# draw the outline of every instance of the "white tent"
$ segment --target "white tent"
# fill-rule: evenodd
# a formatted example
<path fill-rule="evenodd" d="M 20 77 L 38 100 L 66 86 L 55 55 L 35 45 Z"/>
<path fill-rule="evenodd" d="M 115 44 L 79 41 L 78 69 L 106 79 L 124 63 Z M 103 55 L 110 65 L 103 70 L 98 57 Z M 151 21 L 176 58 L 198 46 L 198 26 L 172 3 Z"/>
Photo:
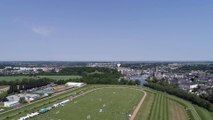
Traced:
<path fill-rule="evenodd" d="M 85 83 L 79 83 L 81 82 L 77 83 L 79 82 L 70 82 L 66 83 L 66 86 L 73 87 L 80 87 Z"/>

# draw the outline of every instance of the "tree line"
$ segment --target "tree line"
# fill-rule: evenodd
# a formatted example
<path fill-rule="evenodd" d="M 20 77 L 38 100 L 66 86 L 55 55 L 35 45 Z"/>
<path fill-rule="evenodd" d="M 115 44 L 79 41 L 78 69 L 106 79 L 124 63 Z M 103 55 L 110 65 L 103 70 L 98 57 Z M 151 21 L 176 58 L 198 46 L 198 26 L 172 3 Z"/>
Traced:
<path fill-rule="evenodd" d="M 60 84 L 63 84 L 70 81 L 83 82 L 89 84 L 117 84 L 134 85 L 139 85 L 140 83 L 140 81 L 136 80 L 136 81 L 120 79 L 122 77 L 121 73 L 116 70 L 118 69 L 114 69 L 99 67 L 65 67 L 67 68 L 63 68 L 60 72 L 56 73 L 55 72 L 49 73 L 43 73 L 43 75 L 48 75 L 52 74 L 57 75 L 78 75 L 82 76 L 82 78 L 73 80 L 59 80 L 54 83 Z"/>
<path fill-rule="evenodd" d="M 187 72 L 191 72 L 193 70 L 197 71 L 200 70 L 204 71 L 208 73 L 213 73 L 213 64 L 197 64 L 193 65 L 185 65 L 181 67 L 179 67 L 179 68 L 172 71 L 176 72 L 180 72 L 184 73 Z"/>
<path fill-rule="evenodd" d="M 24 79 L 16 81 L 9 81 L 8 84 L 10 86 L 10 90 L 9 88 L 8 93 L 20 92 L 20 90 L 25 90 L 33 88 L 38 87 L 44 86 L 49 84 L 54 81 L 52 79 L 44 78 L 34 79 L 36 78 L 30 78 L 28 79 Z"/>
<path fill-rule="evenodd" d="M 69 67 L 71 68 L 66 68 L 62 69 L 59 73 L 50 73 L 53 75 L 79 75 L 83 77 L 77 79 L 73 79 L 63 80 L 64 79 L 58 80 L 46 78 L 41 78 L 37 77 L 33 78 L 26 78 L 21 80 L 7 81 L 0 81 L 0 85 L 9 85 L 10 87 L 9 91 L 8 89 L 8 94 L 19 92 L 22 90 L 25 90 L 33 88 L 38 87 L 44 86 L 51 83 L 62 84 L 64 84 L 68 82 L 83 82 L 89 84 L 108 84 L 127 85 L 140 85 L 140 81 L 138 80 L 134 81 L 130 80 L 127 80 L 123 79 L 121 73 L 116 70 L 117 69 L 101 68 L 82 67 Z"/>

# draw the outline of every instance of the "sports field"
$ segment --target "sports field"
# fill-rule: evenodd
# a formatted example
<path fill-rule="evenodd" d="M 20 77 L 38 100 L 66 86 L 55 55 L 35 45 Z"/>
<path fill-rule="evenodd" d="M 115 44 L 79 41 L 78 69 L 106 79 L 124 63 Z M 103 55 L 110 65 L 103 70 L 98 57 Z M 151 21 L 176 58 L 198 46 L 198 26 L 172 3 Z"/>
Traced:
<path fill-rule="evenodd" d="M 73 75 L 40 75 L 42 76 L 37 76 L 33 77 L 29 76 L 0 76 L 0 81 L 4 81 L 2 80 L 7 81 L 19 80 L 32 78 L 36 79 L 41 78 L 48 78 L 56 80 L 61 80 L 76 79 L 81 78 L 81 76 Z"/>
<path fill-rule="evenodd" d="M 70 98 L 70 96 L 75 96 L 86 93 L 87 92 L 92 90 L 101 88 L 105 87 L 109 87 L 113 88 L 114 87 L 116 88 L 122 86 L 103 85 L 88 85 L 81 88 L 74 90 L 71 89 L 64 93 L 52 96 L 36 101 L 23 107 L 18 109 L 6 111 L 7 112 L 0 113 L 0 120 L 15 120 L 21 117 L 33 112 L 38 111 L 42 108 L 47 107 L 64 100 Z M 116 90 L 115 93 L 115 94 L 108 99 L 112 99 L 113 96 L 120 95 L 121 98 L 122 96 L 126 98 L 126 95 L 130 95 L 125 93 L 128 92 L 126 93 L 131 93 L 130 98 L 134 100 L 131 102 L 129 101 L 127 102 L 126 100 L 125 104 L 134 102 L 135 101 L 136 101 L 135 104 L 137 104 L 137 102 L 135 98 L 136 97 L 134 94 L 136 93 L 138 99 L 139 100 L 142 98 L 138 98 L 141 94 L 142 97 L 143 93 L 143 92 L 135 90 L 130 89 L 128 86 L 123 86 L 121 87 L 126 87 L 123 89 L 128 89 L 123 91 L 126 91 L 121 93 L 123 94 L 116 94 Z M 119 103 L 121 103 L 120 107 L 123 108 L 122 106 L 125 106 L 123 102 L 122 103 L 123 99 L 119 98 L 121 99 L 116 99 L 116 101 L 118 100 L 122 101 Z M 115 109 L 115 110 L 120 106 L 116 106 L 117 103 L 113 104 L 113 109 Z M 134 106 L 128 107 L 130 105 L 127 105 L 129 111 L 134 109 Z M 83 98 L 87 100 L 87 96 L 82 96 L 84 97 L 80 97 L 79 99 Z M 103 94 L 99 92 L 103 97 L 109 94 Z M 135 89 L 137 87 L 130 87 Z M 86 109 L 89 111 L 90 111 L 90 109 Z M 129 92 L 128 91 L 129 89 L 131 91 Z M 130 92 L 132 91 L 134 91 L 135 92 Z M 106 108 L 108 107 L 106 106 L 105 106 Z M 78 106 L 77 108 L 79 108 Z"/>
<path fill-rule="evenodd" d="M 104 88 L 88 94 L 77 99 L 67 104 L 63 107 L 61 107 L 54 109 L 47 113 L 34 118 L 34 120 L 50 120 L 52 119 L 57 120 L 61 119 L 62 120 L 126 120 L 128 119 L 128 115 L 132 113 L 135 108 L 142 97 L 143 96 L 143 92 L 138 90 L 127 88 L 121 88 L 117 87 L 119 88 Z"/>
<path fill-rule="evenodd" d="M 64 100 L 70 98 L 70 96 L 80 96 L 61 107 L 55 108 L 48 112 L 31 119 L 36 120 L 100 120 L 128 120 L 128 115 L 133 113 L 141 98 L 145 98 L 134 120 L 213 120 L 213 114 L 203 108 L 196 106 L 189 102 L 174 96 L 161 92 L 156 91 L 151 89 L 141 89 L 137 87 L 123 86 L 96 85 L 95 85 L 88 85 L 76 90 L 70 90 L 62 94 L 45 98 L 16 110 L 14 110 L 1 114 L 0 112 L 0 120 L 8 120 L 17 119 L 28 114 L 39 110 L 53 105 L 53 104 Z M 146 91 L 146 96 L 145 94 L 141 91 Z"/>

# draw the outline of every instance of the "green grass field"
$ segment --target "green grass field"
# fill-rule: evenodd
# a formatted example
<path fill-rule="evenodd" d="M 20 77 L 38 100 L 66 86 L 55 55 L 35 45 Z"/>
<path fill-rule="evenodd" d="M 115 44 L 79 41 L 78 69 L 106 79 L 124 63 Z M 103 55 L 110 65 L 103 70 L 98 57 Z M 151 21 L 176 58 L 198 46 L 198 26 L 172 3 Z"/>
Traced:
<path fill-rule="evenodd" d="M 75 100 L 74 101 L 67 104 L 63 107 L 56 108 L 47 113 L 34 118 L 34 120 L 50 120 L 52 119 L 57 120 L 61 119 L 62 120 L 85 120 L 89 119 L 94 120 L 126 120 L 128 119 L 128 115 L 132 113 L 135 108 L 142 97 L 143 96 L 143 92 L 134 89 L 124 88 L 104 88 L 88 94 Z"/>
<path fill-rule="evenodd" d="M 24 76 L 0 76 L 0 81 L 4 81 L 2 80 L 7 81 L 19 80 L 27 78 L 32 78 L 34 77 Z"/>
<path fill-rule="evenodd" d="M 77 79 L 81 78 L 81 76 L 73 75 L 43 75 L 41 76 L 32 77 L 28 76 L 0 76 L 0 81 L 4 81 L 2 80 L 8 81 L 19 80 L 33 78 L 37 78 L 35 79 L 42 78 L 48 78 L 56 80 L 64 80 L 73 79 Z"/>
<path fill-rule="evenodd" d="M 156 94 L 155 97 L 154 102 L 152 108 L 152 110 L 149 117 L 150 117 L 151 120 L 168 120 L 168 115 L 169 117 L 168 112 L 168 106 L 167 99 L 165 94 Z"/>
<path fill-rule="evenodd" d="M 139 112 L 135 120 L 213 120 L 213 118 L 212 113 L 211 113 L 205 109 L 194 105 L 189 102 L 182 99 L 178 98 L 174 96 L 169 95 L 165 93 L 149 89 L 145 89 L 146 93 L 147 91 L 147 96 L 145 99 L 144 103 L 143 103 Z"/>
<path fill-rule="evenodd" d="M 70 90 L 65 93 L 55 96 L 53 96 L 39 100 L 20 109 L 10 111 L 4 114 L 0 113 L 0 120 L 15 120 L 30 113 L 34 112 L 46 107 L 51 106 L 56 103 L 67 99 L 71 96 L 75 96 L 92 90 L 97 89 L 97 90 L 77 98 L 73 101 L 66 104 L 65 106 L 56 108 L 46 113 L 33 118 L 33 120 L 88 120 L 86 119 L 95 120 L 128 120 L 128 114 L 131 114 L 140 100 L 142 98 L 143 94 L 138 87 L 122 86 L 96 85 L 88 85 L 82 88 L 74 90 Z M 197 106 L 187 101 L 171 95 L 161 92 L 150 89 L 145 88 L 144 91 L 146 91 L 147 95 L 135 119 L 133 120 L 213 120 L 213 113 L 211 113 L 205 109 Z M 104 88 L 109 87 L 111 88 Z"/>
<path fill-rule="evenodd" d="M 74 90 L 69 90 L 65 93 L 59 95 L 53 96 L 48 97 L 34 102 L 30 104 L 26 104 L 28 105 L 21 107 L 23 108 L 11 110 L 4 113 L 0 113 L 0 120 L 15 120 L 30 113 L 40 110 L 42 108 L 46 107 L 51 106 L 56 103 L 64 100 L 69 98 L 71 96 L 75 96 L 79 94 L 84 93 L 87 91 L 94 89 L 106 87 L 109 87 L 109 85 L 87 85 L 87 86 Z M 120 87 L 118 86 L 111 86 L 110 84 L 110 87 Z M 127 89 L 127 86 L 123 86 L 126 87 Z M 134 86 L 133 88 L 135 88 Z M 140 93 L 142 93 L 141 91 Z M 124 97 L 124 94 L 123 95 Z"/>

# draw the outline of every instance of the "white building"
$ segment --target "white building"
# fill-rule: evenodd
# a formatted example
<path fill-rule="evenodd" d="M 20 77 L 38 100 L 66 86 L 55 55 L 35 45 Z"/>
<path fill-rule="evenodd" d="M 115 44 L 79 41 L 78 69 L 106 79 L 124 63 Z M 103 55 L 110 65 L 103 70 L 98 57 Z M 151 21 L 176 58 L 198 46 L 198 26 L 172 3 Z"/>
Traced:
<path fill-rule="evenodd" d="M 198 84 L 192 84 L 191 86 L 190 84 L 190 89 L 193 89 L 198 87 Z"/>
<path fill-rule="evenodd" d="M 19 101 L 7 101 L 9 102 L 4 102 L 4 107 L 11 107 L 19 105 Z"/>
<path fill-rule="evenodd" d="M 121 65 L 122 64 L 117 64 L 117 67 L 120 67 Z"/>
<path fill-rule="evenodd" d="M 75 82 L 69 82 L 65 84 L 66 86 L 71 87 L 80 87 L 85 83 Z"/>

